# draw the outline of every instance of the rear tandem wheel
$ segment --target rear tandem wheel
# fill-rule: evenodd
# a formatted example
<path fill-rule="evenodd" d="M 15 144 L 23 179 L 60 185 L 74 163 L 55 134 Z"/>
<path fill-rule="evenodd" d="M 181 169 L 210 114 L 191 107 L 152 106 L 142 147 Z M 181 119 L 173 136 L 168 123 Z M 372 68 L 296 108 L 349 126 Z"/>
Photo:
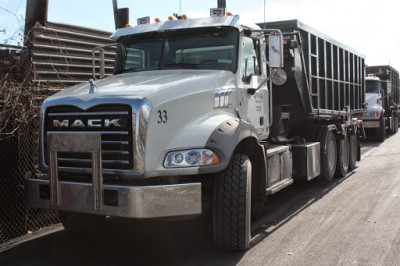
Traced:
<path fill-rule="evenodd" d="M 358 147 L 357 149 L 358 143 L 358 139 L 356 135 L 357 134 L 350 134 L 349 137 L 349 170 L 351 170 L 355 169 L 357 160 L 357 153 Z"/>
<path fill-rule="evenodd" d="M 321 173 L 320 177 L 328 181 L 331 181 L 335 173 L 337 160 L 337 149 L 336 140 L 334 135 L 331 131 L 327 131 L 323 141 L 321 141 L 321 148 L 322 146 L 321 153 L 320 158 L 321 158 L 320 162 L 321 166 Z"/>
<path fill-rule="evenodd" d="M 349 156 L 350 158 L 349 149 L 349 142 L 347 136 L 345 136 L 344 139 L 341 139 L 337 141 L 337 160 L 335 176 L 338 177 L 345 177 L 349 169 Z"/>

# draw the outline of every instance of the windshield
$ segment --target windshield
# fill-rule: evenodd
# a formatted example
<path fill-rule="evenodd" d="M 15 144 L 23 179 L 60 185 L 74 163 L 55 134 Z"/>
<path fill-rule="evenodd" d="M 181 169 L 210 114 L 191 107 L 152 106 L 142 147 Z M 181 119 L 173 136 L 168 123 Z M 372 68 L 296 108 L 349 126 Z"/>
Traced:
<path fill-rule="evenodd" d="M 160 32 L 154 32 L 131 36 L 121 39 L 119 43 L 116 70 L 116 74 L 130 72 L 145 71 L 167 69 L 213 69 L 226 70 L 236 72 L 238 32 L 235 28 L 219 27 L 213 28 L 188 29 Z"/>
<path fill-rule="evenodd" d="M 377 93 L 378 95 L 379 91 L 379 81 L 375 80 L 367 80 L 366 83 L 366 93 Z"/>

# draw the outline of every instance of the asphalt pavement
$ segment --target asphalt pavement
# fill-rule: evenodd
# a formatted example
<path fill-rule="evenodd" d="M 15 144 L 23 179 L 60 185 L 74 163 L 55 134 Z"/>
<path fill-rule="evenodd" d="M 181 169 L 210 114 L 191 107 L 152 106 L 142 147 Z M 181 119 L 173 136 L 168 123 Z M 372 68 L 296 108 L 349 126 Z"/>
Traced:
<path fill-rule="evenodd" d="M 252 247 L 245 252 L 228 252 L 219 250 L 213 246 L 212 229 L 209 217 L 204 217 L 187 221 L 141 221 L 118 219 L 109 220 L 107 226 L 92 234 L 82 235 L 72 235 L 65 232 L 61 227 L 44 236 L 22 243 L 0 253 L 0 265 L 238 265 L 400 265 L 400 133 L 388 138 L 384 143 L 362 142 L 362 161 L 357 163 L 357 168 L 345 177 L 328 182 L 316 179 L 309 182 L 297 181 L 291 186 L 269 197 L 262 217 L 252 223 Z"/>

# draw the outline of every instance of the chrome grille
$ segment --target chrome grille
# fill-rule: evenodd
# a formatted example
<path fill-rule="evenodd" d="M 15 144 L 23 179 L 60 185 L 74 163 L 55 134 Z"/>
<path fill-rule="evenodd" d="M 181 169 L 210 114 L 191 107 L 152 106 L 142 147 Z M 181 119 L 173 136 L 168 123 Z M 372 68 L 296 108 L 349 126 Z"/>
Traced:
<path fill-rule="evenodd" d="M 132 119 L 132 111 L 130 106 L 126 105 L 114 105 L 98 105 L 87 110 L 83 110 L 73 106 L 64 106 L 50 107 L 46 109 L 44 140 L 45 162 L 48 166 L 48 154 L 46 145 L 47 141 L 46 138 L 47 132 L 75 132 L 73 133 L 97 132 L 101 133 L 102 143 L 102 165 L 103 169 L 117 169 L 124 170 L 133 168 Z M 74 168 L 91 168 L 91 155 L 88 153 L 80 153 L 60 152 L 58 160 L 60 170 L 66 170 Z M 117 121 L 117 123 L 111 123 L 108 121 Z"/>

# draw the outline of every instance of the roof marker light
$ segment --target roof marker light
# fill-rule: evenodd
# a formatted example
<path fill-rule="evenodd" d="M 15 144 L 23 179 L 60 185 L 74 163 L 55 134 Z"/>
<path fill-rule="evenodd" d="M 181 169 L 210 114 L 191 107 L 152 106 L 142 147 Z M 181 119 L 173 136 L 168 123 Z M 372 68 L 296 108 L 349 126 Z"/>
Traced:
<path fill-rule="evenodd" d="M 211 8 L 210 11 L 210 16 L 213 17 L 220 17 L 225 16 L 226 13 L 226 9 L 224 8 Z"/>
<path fill-rule="evenodd" d="M 160 22 L 161 20 L 159 18 L 155 18 L 155 22 Z"/>
<path fill-rule="evenodd" d="M 146 17 L 138 18 L 137 21 L 137 25 L 149 24 L 150 22 L 150 17 L 148 16 Z"/>
<path fill-rule="evenodd" d="M 187 19 L 187 15 L 185 14 L 184 13 L 181 17 L 183 18 L 181 19 Z"/>
<path fill-rule="evenodd" d="M 168 19 L 170 21 L 174 20 L 174 17 L 173 16 L 169 16 Z"/>
<path fill-rule="evenodd" d="M 130 27 L 132 26 L 130 24 L 126 24 L 125 27 L 125 28 Z"/>
<path fill-rule="evenodd" d="M 228 16 L 232 16 L 232 13 L 231 12 L 227 12 L 226 15 Z"/>

